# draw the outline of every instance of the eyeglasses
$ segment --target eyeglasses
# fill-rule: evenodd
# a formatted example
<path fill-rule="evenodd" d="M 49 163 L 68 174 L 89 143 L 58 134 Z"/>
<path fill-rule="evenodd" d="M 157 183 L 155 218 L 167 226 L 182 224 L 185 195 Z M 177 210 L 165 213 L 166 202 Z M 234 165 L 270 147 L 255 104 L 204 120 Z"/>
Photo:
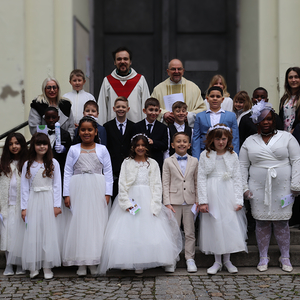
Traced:
<path fill-rule="evenodd" d="M 49 90 L 53 89 L 54 91 L 59 88 L 56 86 L 46 86 L 47 87 L 45 89 Z"/>
<path fill-rule="evenodd" d="M 181 71 L 184 69 L 180 67 L 181 68 L 171 68 L 170 71 L 177 71 L 175 70 Z"/>

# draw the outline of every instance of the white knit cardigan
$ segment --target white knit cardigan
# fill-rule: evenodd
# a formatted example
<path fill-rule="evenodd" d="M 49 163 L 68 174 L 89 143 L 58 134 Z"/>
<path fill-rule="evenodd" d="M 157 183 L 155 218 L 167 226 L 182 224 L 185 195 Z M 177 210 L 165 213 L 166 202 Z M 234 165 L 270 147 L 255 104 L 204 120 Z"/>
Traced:
<path fill-rule="evenodd" d="M 8 201 L 11 176 L 16 169 L 17 192 L 16 206 L 20 208 L 20 194 L 21 176 L 20 176 L 16 166 L 14 163 L 10 163 L 11 172 L 8 177 L 4 174 L 1 174 L 0 179 L 0 213 L 2 214 L 3 218 L 7 218 L 8 210 Z M 21 209 L 20 212 L 21 214 Z"/>
<path fill-rule="evenodd" d="M 123 161 L 121 168 L 119 179 L 119 190 L 118 199 L 120 207 L 124 210 L 132 206 L 132 205 L 129 199 L 128 192 L 130 188 L 136 180 L 138 174 L 139 166 L 133 159 L 128 158 Z M 161 177 L 159 167 L 156 161 L 148 157 L 149 166 L 150 170 L 149 172 L 150 188 L 152 194 L 151 203 L 151 211 L 156 217 L 160 213 L 162 205 L 162 190 Z"/>
<path fill-rule="evenodd" d="M 233 184 L 235 199 L 235 203 L 238 205 L 243 205 L 243 197 L 242 180 L 241 176 L 239 160 L 237 155 L 235 152 L 231 154 L 228 150 L 222 157 L 224 161 L 226 167 L 226 171 L 223 175 L 223 180 L 231 179 L 233 180 Z M 211 150 L 208 158 L 206 155 L 207 151 L 205 149 L 200 156 L 198 168 L 198 196 L 200 204 L 208 204 L 207 195 L 207 178 L 210 173 L 215 169 L 217 155 L 216 151 Z"/>

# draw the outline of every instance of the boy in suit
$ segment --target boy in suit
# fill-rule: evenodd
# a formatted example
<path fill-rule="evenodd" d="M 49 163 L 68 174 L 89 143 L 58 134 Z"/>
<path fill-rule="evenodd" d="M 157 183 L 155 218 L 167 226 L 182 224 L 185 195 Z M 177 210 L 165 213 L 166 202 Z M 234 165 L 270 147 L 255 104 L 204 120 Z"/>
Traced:
<path fill-rule="evenodd" d="M 164 158 L 166 158 L 174 154 L 175 152 L 174 148 L 171 147 L 171 142 L 172 144 L 173 137 L 176 132 L 184 132 L 188 134 L 190 141 L 192 140 L 192 128 L 188 126 L 187 119 L 188 112 L 187 109 L 187 104 L 183 102 L 179 101 L 176 101 L 172 106 L 172 113 L 175 119 L 174 124 L 169 125 L 168 128 L 168 149 L 164 154 Z M 188 155 L 192 155 L 191 149 L 188 149 Z"/>
<path fill-rule="evenodd" d="M 210 109 L 206 111 L 198 113 L 196 116 L 193 134 L 192 149 L 192 155 L 199 160 L 200 154 L 205 148 L 205 144 L 204 143 L 208 129 L 218 123 L 224 124 L 232 129 L 233 140 L 232 142 L 235 152 L 239 155 L 239 133 L 235 113 L 227 111 L 221 109 L 221 105 L 224 99 L 223 95 L 223 91 L 220 87 L 216 86 L 212 86 L 207 93 L 207 100 L 210 105 Z"/>
<path fill-rule="evenodd" d="M 115 112 L 116 116 L 113 120 L 109 121 L 103 125 L 106 130 L 107 136 L 107 148 L 110 154 L 112 163 L 113 174 L 114 180 L 112 202 L 118 193 L 118 183 L 121 166 L 123 161 L 129 154 L 131 140 L 132 134 L 132 130 L 134 123 L 128 119 L 127 119 L 126 115 L 130 108 L 128 104 L 128 98 L 121 96 L 117 97 L 114 103 L 113 111 Z"/>
<path fill-rule="evenodd" d="M 90 116 L 94 118 L 96 122 L 97 122 L 99 113 L 99 108 L 98 104 L 94 101 L 92 100 L 88 100 L 84 105 L 83 115 L 82 117 L 86 116 Z M 104 145 L 105 147 L 107 144 L 107 136 L 106 131 L 104 127 L 97 123 L 97 126 L 98 134 L 100 140 L 100 144 Z M 78 131 L 78 128 L 76 128 L 75 131 L 74 139 L 73 140 L 73 144 L 76 144 L 81 142 Z"/>
<path fill-rule="evenodd" d="M 168 147 L 168 143 L 167 126 L 156 120 L 161 111 L 159 101 L 155 98 L 148 98 L 145 103 L 145 107 L 142 111 L 146 114 L 146 118 L 139 122 L 134 125 L 133 131 L 133 135 L 140 133 L 144 133 L 148 136 L 149 140 L 150 148 L 150 157 L 156 160 L 160 167 L 160 170 L 162 170 L 163 160 L 163 155 L 164 151 L 166 151 Z"/>
<path fill-rule="evenodd" d="M 61 128 L 60 127 L 61 137 L 61 145 L 56 145 L 55 134 L 55 123 L 58 122 L 59 118 L 59 113 L 57 109 L 57 108 L 50 106 L 46 109 L 45 113 L 44 118 L 47 125 L 50 142 L 52 148 L 53 156 L 59 163 L 62 177 L 63 178 L 65 162 L 66 160 L 67 153 L 72 143 L 71 138 L 69 132 Z"/>
<path fill-rule="evenodd" d="M 182 220 L 185 236 L 185 256 L 188 272 L 196 272 L 197 270 L 194 259 L 195 253 L 195 235 L 194 216 L 191 209 L 194 204 L 198 204 L 197 191 L 198 160 L 195 158 L 187 154 L 187 152 L 191 145 L 190 143 L 189 136 L 184 132 L 179 132 L 174 134 L 173 138 L 172 147 L 175 151 L 175 153 L 164 161 L 162 178 L 163 190 L 163 204 L 174 213 L 179 226 L 180 226 Z M 166 272 L 174 272 L 175 268 L 175 265 L 164 268 Z"/>

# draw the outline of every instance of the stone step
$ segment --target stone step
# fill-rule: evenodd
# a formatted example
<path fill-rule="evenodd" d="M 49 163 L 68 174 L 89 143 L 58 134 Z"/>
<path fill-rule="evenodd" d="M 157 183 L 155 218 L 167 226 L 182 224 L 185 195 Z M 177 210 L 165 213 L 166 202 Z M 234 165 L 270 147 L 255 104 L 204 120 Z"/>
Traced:
<path fill-rule="evenodd" d="M 290 245 L 300 245 L 300 230 L 295 228 L 290 228 Z M 253 230 L 252 232 L 248 232 L 248 237 L 247 244 L 250 245 L 257 245 L 255 234 L 255 233 Z M 274 235 L 272 234 L 270 245 L 277 245 L 277 242 Z"/>
<path fill-rule="evenodd" d="M 255 235 L 255 232 L 248 233 L 248 238 L 247 242 L 248 246 L 248 253 L 238 253 L 232 254 L 232 261 L 236 266 L 245 267 L 256 267 L 259 257 Z M 293 266 L 300 266 L 300 230 L 295 228 L 291 228 L 290 231 L 290 248 L 291 262 Z M 280 254 L 275 237 L 272 234 L 269 250 L 270 261 L 269 266 L 277 266 L 279 265 L 278 261 Z M 195 260 L 198 267 L 209 267 L 213 264 L 214 260 L 213 255 L 206 255 L 200 252 L 196 246 L 196 255 Z M 0 268 L 5 268 L 6 263 L 5 254 L 3 251 L 0 251 Z M 184 268 L 186 267 L 185 263 L 184 252 L 183 250 L 179 258 L 181 258 L 177 265 L 180 268 Z"/>
<path fill-rule="evenodd" d="M 259 261 L 259 256 L 258 249 L 256 245 L 248 245 L 248 253 L 244 252 L 234 253 L 231 256 L 231 260 L 234 265 L 238 267 L 256 267 Z M 211 266 L 214 262 L 214 255 L 206 255 L 197 249 L 196 250 L 195 261 L 197 266 L 201 268 L 202 267 L 207 268 Z M 279 260 L 280 254 L 279 249 L 277 245 L 270 245 L 268 255 L 269 253 L 270 260 L 269 265 L 274 267 L 279 266 Z M 290 245 L 290 252 L 291 262 L 293 266 L 300 266 L 300 245 Z M 184 252 L 183 250 L 180 255 L 180 261 L 176 264 L 180 268 L 184 268 L 186 267 L 185 263 Z"/>

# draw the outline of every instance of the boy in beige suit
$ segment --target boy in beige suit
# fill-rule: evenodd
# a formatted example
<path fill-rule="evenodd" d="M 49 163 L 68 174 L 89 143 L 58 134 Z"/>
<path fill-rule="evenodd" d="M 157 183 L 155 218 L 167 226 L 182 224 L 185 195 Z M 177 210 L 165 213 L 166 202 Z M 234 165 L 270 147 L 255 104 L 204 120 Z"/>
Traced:
<path fill-rule="evenodd" d="M 188 272 L 197 272 L 197 268 L 194 261 L 195 251 L 195 239 L 194 216 L 191 209 L 194 204 L 198 202 L 197 191 L 197 183 L 198 163 L 197 159 L 187 154 L 187 150 L 191 147 L 189 136 L 183 132 L 178 132 L 174 134 L 171 146 L 175 149 L 175 153 L 164 161 L 162 177 L 163 189 L 163 202 L 165 206 L 175 213 L 175 217 L 180 227 L 181 221 L 183 222 L 185 237 L 185 256 Z M 174 272 L 175 268 L 175 265 L 164 268 L 166 272 Z"/>

